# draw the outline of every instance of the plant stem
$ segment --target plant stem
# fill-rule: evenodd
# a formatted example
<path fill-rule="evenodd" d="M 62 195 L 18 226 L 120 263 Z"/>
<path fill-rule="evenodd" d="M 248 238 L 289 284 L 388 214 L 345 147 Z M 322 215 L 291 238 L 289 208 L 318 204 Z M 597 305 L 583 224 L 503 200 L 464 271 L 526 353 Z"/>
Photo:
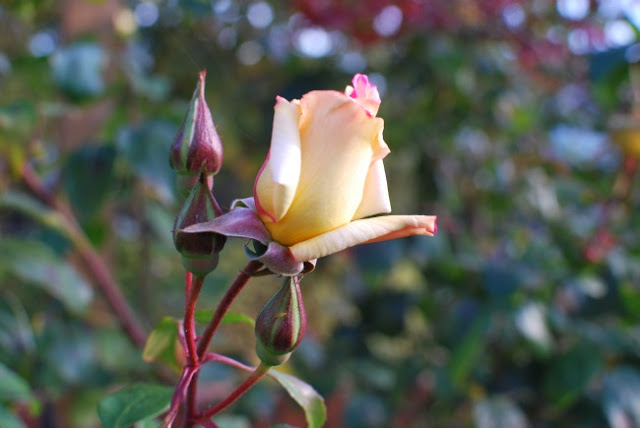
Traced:
<path fill-rule="evenodd" d="M 225 409 L 232 404 L 243 395 L 267 373 L 270 367 L 261 363 L 251 374 L 250 376 L 222 401 L 216 405 L 208 409 L 201 414 L 196 416 L 196 420 L 208 419 Z"/>
<path fill-rule="evenodd" d="M 196 304 L 200 291 L 204 282 L 204 277 L 196 275 L 189 287 L 190 289 L 185 309 L 184 322 L 184 329 L 187 346 L 188 355 L 187 355 L 189 365 L 196 368 L 199 364 L 199 360 L 196 345 L 196 340 L 195 321 L 194 317 Z"/>
<path fill-rule="evenodd" d="M 198 373 L 200 366 L 196 345 L 197 338 L 195 328 L 195 320 L 194 318 L 196 303 L 205 278 L 197 274 L 194 279 L 190 271 L 185 277 L 185 290 L 188 294 L 185 310 L 184 322 L 183 322 L 188 354 L 188 360 L 187 365 L 194 370 L 193 376 L 187 386 L 185 428 L 189 428 L 193 426 L 191 419 L 192 415 L 196 413 L 196 397 L 197 391 Z"/>
<path fill-rule="evenodd" d="M 223 317 L 239 293 L 246 284 L 253 274 L 259 271 L 262 267 L 262 263 L 257 261 L 250 261 L 238 275 L 219 303 L 212 318 L 206 327 L 204 332 L 198 344 L 197 351 L 198 356 L 202 360 L 217 329 Z"/>
<path fill-rule="evenodd" d="M 70 208 L 52 195 L 46 188 L 38 176 L 29 164 L 25 163 L 21 171 L 22 179 L 26 185 L 37 198 L 61 214 L 65 221 L 63 225 L 73 245 L 92 276 L 94 284 L 98 286 L 110 307 L 120 322 L 132 342 L 141 348 L 144 344 L 147 334 L 135 315 L 101 256 L 97 252 L 79 225 Z"/>

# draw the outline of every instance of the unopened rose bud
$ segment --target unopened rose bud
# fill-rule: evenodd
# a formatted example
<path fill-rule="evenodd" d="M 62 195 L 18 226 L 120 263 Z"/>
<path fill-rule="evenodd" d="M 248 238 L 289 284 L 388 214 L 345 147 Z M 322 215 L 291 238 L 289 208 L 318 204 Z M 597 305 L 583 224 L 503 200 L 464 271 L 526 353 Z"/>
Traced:
<path fill-rule="evenodd" d="M 210 110 L 204 98 L 205 79 L 206 71 L 202 71 L 199 76 L 199 80 L 185 117 L 171 146 L 169 159 L 171 167 L 179 173 L 179 181 L 189 183 L 191 178 L 190 187 L 200 173 L 204 171 L 208 175 L 216 174 L 221 168 L 223 157 L 223 147 L 214 125 Z"/>
<path fill-rule="evenodd" d="M 288 276 L 279 290 L 266 304 L 262 309 L 256 320 L 255 331 L 257 341 L 256 346 L 257 355 L 265 365 L 274 366 L 279 365 L 287 361 L 292 353 L 300 343 L 306 330 L 306 315 L 299 284 L 299 278 Z"/>
<path fill-rule="evenodd" d="M 222 249 L 226 241 L 226 236 L 211 232 L 197 233 L 186 233 L 181 230 L 194 224 L 211 220 L 216 217 L 217 205 L 209 188 L 205 174 L 201 173 L 197 182 L 193 188 L 178 215 L 175 222 L 173 236 L 175 246 L 182 256 L 182 263 L 186 269 L 196 275 L 205 276 L 218 265 L 218 254 Z"/>

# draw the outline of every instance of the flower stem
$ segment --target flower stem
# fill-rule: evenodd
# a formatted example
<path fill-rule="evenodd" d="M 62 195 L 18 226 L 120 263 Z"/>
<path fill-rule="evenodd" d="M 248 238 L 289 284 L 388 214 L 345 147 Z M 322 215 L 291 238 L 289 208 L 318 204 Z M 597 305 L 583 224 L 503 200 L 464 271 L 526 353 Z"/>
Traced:
<path fill-rule="evenodd" d="M 269 371 L 270 367 L 261 363 L 251 374 L 250 376 L 222 401 L 216 405 L 208 409 L 201 414 L 196 416 L 196 420 L 208 419 L 225 409 L 232 404 L 243 395 L 263 377 Z"/>
<path fill-rule="evenodd" d="M 232 303 L 251 277 L 262 268 L 262 263 L 257 261 L 250 261 L 238 275 L 219 303 L 212 318 L 206 327 L 198 344 L 197 351 L 198 357 L 202 360 L 209 346 L 211 341 L 225 314 L 228 310 Z"/>
<path fill-rule="evenodd" d="M 199 366 L 199 361 L 197 352 L 196 343 L 195 318 L 194 318 L 196 303 L 201 289 L 204 282 L 204 277 L 202 276 L 196 275 L 189 287 L 190 288 L 185 310 L 184 321 L 184 329 L 188 355 L 188 365 L 195 367 Z"/>

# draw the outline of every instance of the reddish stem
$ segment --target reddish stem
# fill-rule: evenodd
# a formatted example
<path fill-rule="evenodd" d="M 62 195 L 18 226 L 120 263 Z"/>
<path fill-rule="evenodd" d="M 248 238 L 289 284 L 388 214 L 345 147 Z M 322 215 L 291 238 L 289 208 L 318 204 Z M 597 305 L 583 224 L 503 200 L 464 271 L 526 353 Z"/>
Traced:
<path fill-rule="evenodd" d="M 185 271 L 185 308 L 188 303 L 189 298 L 191 290 L 192 284 L 193 275 L 190 271 L 186 270 Z"/>
<path fill-rule="evenodd" d="M 267 373 L 270 367 L 263 364 L 260 364 L 243 383 L 238 386 L 233 392 L 222 401 L 216 405 L 208 409 L 201 414 L 197 415 L 196 418 L 197 421 L 208 419 L 222 411 L 232 404 L 243 395 Z"/>
<path fill-rule="evenodd" d="M 210 362 L 220 362 L 224 364 L 238 368 L 242 370 L 250 372 L 255 370 L 255 367 L 250 366 L 242 363 L 232 358 L 216 353 L 211 352 L 204 355 L 203 363 Z"/>
<path fill-rule="evenodd" d="M 184 321 L 184 330 L 188 354 L 188 365 L 195 367 L 199 366 L 199 361 L 196 346 L 195 318 L 194 318 L 196 303 L 201 289 L 204 282 L 204 277 L 196 275 L 190 286 L 190 291 L 185 310 Z"/>
<path fill-rule="evenodd" d="M 219 303 L 212 318 L 206 327 L 204 332 L 198 344 L 197 353 L 201 360 L 206 352 L 214 335 L 222 320 L 225 314 L 239 293 L 243 288 L 251 277 L 262 268 L 262 263 L 258 261 L 250 261 L 238 275 Z"/>

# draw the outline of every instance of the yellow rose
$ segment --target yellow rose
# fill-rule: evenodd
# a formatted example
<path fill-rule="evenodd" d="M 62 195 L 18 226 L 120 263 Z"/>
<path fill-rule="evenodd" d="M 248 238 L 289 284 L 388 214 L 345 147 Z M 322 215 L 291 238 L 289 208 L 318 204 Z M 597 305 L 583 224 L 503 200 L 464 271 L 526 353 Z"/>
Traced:
<path fill-rule="evenodd" d="M 391 212 L 383 159 L 390 151 L 382 136 L 384 121 L 376 116 L 380 102 L 378 91 L 365 75 L 357 74 L 344 93 L 333 91 L 311 91 L 299 100 L 288 101 L 278 96 L 276 103 L 270 151 L 254 185 L 254 199 L 257 212 L 273 240 L 289 248 L 294 259 L 299 262 L 315 259 L 358 244 L 415 235 L 433 235 L 436 231 L 436 216 L 371 216 Z"/>

